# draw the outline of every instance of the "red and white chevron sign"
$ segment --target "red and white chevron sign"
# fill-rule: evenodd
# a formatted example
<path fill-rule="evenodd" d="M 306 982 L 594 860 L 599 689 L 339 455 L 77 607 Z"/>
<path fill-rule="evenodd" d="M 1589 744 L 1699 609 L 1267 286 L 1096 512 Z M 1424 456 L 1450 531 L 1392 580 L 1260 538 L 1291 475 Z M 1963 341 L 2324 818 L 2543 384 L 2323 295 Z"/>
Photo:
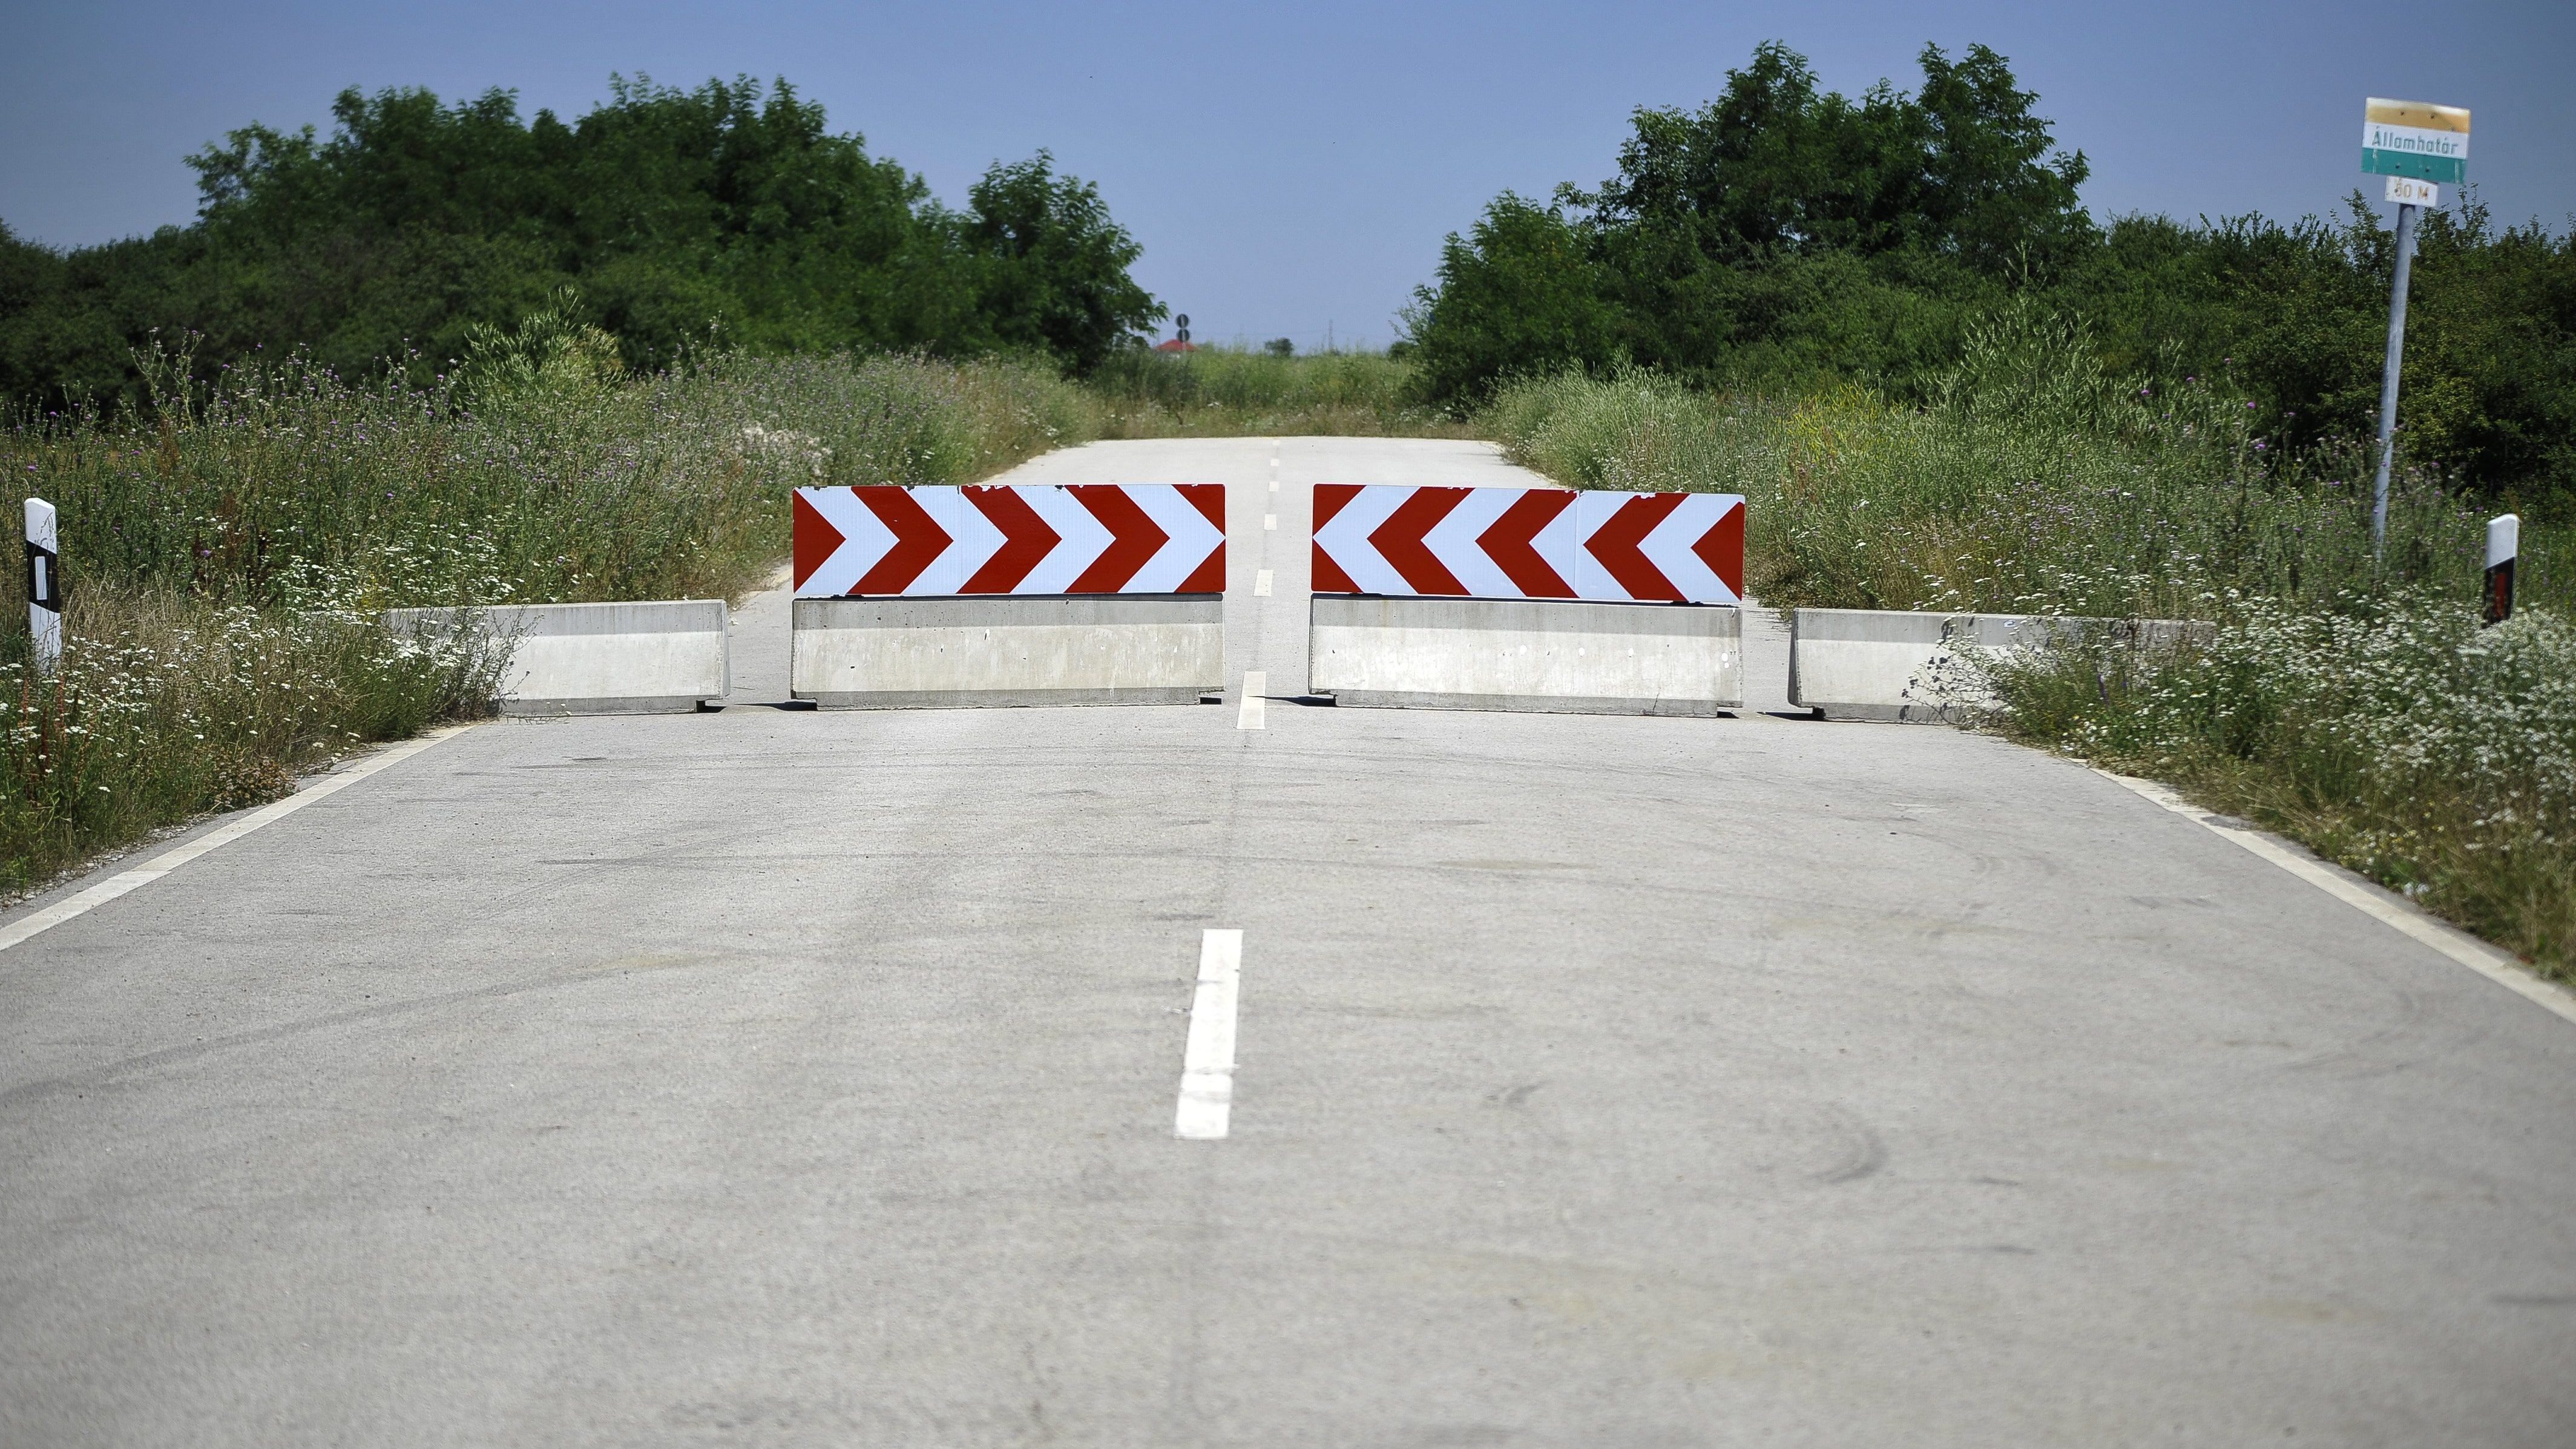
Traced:
<path fill-rule="evenodd" d="M 1742 496 L 1693 493 L 1630 493 L 1532 488 L 1317 484 L 1314 493 L 1312 588 L 1315 593 L 1734 604 L 1742 601 L 1745 506 Z"/>
<path fill-rule="evenodd" d="M 879 486 L 798 488 L 793 501 L 793 580 L 797 598 L 1018 594 L 1217 594 L 1225 588 L 1224 488 L 1218 484 L 1130 485 Z"/>

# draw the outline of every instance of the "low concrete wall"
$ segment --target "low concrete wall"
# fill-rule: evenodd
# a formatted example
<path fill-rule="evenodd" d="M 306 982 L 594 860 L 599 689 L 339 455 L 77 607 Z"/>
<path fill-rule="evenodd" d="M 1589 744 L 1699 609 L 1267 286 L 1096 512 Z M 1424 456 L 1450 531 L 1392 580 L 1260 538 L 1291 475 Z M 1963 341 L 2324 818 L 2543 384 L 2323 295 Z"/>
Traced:
<path fill-rule="evenodd" d="M 1839 718 L 1928 723 L 1953 722 L 1992 705 L 1992 696 L 1957 659 L 1963 646 L 1994 652 L 2028 647 L 2073 631 L 2105 630 L 2123 643 L 2154 649 L 2209 637 L 2211 625 L 2181 621 L 1800 608 L 1792 616 L 1788 696 L 1792 704 Z"/>
<path fill-rule="evenodd" d="M 1742 706 L 1741 613 L 1734 607 L 1558 601 L 1322 596 L 1311 600 L 1310 689 L 1347 705 L 1708 716 Z"/>
<path fill-rule="evenodd" d="M 1223 689 L 1222 599 L 1213 596 L 997 597 L 798 599 L 793 606 L 790 693 L 825 708 L 940 708 L 986 706 L 1194 703 Z"/>
<path fill-rule="evenodd" d="M 409 609 L 387 611 L 387 624 L 399 633 L 442 637 L 468 619 L 488 637 L 509 644 L 512 655 L 495 691 L 503 713 L 531 715 L 674 712 L 694 710 L 702 700 L 722 699 L 729 687 L 727 608 L 721 599 L 507 606 L 479 610 Z"/>

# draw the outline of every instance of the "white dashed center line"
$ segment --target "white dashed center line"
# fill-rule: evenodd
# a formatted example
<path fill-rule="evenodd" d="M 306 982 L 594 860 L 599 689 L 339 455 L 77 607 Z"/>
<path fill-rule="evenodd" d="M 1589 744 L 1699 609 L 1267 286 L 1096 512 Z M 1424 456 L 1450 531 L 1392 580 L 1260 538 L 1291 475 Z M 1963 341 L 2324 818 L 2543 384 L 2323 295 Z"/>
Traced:
<path fill-rule="evenodd" d="M 1257 570 L 1253 591 L 1256 596 L 1271 596 L 1273 588 L 1274 571 L 1269 569 Z"/>
<path fill-rule="evenodd" d="M 1241 679 L 1238 730 L 1257 730 L 1266 728 L 1265 711 L 1266 671 L 1247 671 Z"/>
<path fill-rule="evenodd" d="M 1229 1135 L 1232 1080 L 1234 1071 L 1238 993 L 1243 934 L 1240 929 L 1208 929 L 1203 932 L 1202 948 L 1191 1011 L 1175 1120 L 1176 1137 L 1191 1140 L 1219 1140 Z"/>

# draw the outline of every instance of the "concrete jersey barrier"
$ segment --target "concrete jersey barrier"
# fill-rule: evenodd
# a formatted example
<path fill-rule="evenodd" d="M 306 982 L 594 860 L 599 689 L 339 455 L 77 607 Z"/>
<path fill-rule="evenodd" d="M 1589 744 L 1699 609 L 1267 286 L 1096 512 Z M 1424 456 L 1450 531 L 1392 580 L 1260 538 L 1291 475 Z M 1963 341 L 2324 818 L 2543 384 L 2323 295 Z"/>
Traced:
<path fill-rule="evenodd" d="M 1714 715 L 1742 704 L 1741 589 L 1745 513 L 1741 496 L 1542 488 L 1317 484 L 1311 547 L 1309 689 L 1347 705 L 1604 713 Z"/>
<path fill-rule="evenodd" d="M 1194 703 L 1223 689 L 1222 602 L 1226 565 L 1223 487 L 1211 484 L 805 487 L 794 495 L 790 693 L 824 708 L 939 708 L 984 706 Z"/>
<path fill-rule="evenodd" d="M 1743 703 L 1741 613 L 1733 607 L 1526 600 L 1317 596 L 1311 601 L 1309 688 L 1342 704 L 1362 706 L 1713 716 Z"/>
<path fill-rule="evenodd" d="M 1963 647 L 1995 652 L 2026 648 L 2076 631 L 2105 630 L 2121 643 L 2146 648 L 2167 648 L 2212 637 L 2212 625 L 2189 621 L 1799 608 L 1792 615 L 1788 697 L 1794 705 L 1839 718 L 1922 723 L 1954 722 L 1993 705 L 1993 697 L 1958 660 Z"/>
<path fill-rule="evenodd" d="M 478 610 L 433 608 L 388 610 L 387 623 L 397 634 L 444 638 L 466 622 L 511 652 L 495 691 L 503 713 L 528 715 L 674 712 L 695 710 L 702 701 L 721 699 L 729 690 L 729 650 L 726 603 L 719 599 L 501 606 Z"/>

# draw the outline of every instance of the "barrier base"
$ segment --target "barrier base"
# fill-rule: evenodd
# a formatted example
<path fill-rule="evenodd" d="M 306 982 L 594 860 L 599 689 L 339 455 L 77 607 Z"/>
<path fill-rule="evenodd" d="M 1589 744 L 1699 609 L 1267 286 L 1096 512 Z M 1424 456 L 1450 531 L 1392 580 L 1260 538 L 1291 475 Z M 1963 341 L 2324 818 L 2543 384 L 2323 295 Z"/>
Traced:
<path fill-rule="evenodd" d="M 499 713 L 506 717 L 565 717 L 591 715 L 678 713 L 700 712 L 713 696 L 688 694 L 680 695 L 555 699 L 506 698 L 498 701 Z"/>
<path fill-rule="evenodd" d="M 795 600 L 790 694 L 826 709 L 1025 707 L 1196 703 L 1223 687 L 1222 599 L 1215 596 L 1027 596 Z"/>
<path fill-rule="evenodd" d="M 1715 702 L 1638 697 L 1502 694 L 1491 695 L 1345 689 L 1327 692 L 1335 704 L 1363 708 L 1390 708 L 1695 717 L 1714 718 L 1730 715 L 1741 703 L 1721 704 Z"/>
<path fill-rule="evenodd" d="M 1200 704 L 1204 693 L 1196 686 L 1182 688 L 1140 689 L 851 691 L 797 694 L 796 698 L 811 701 L 818 709 L 915 709 Z"/>
<path fill-rule="evenodd" d="M 1734 607 L 1565 601 L 1319 596 L 1311 601 L 1310 689 L 1350 706 L 1713 717 L 1742 707 L 1741 615 Z"/>

